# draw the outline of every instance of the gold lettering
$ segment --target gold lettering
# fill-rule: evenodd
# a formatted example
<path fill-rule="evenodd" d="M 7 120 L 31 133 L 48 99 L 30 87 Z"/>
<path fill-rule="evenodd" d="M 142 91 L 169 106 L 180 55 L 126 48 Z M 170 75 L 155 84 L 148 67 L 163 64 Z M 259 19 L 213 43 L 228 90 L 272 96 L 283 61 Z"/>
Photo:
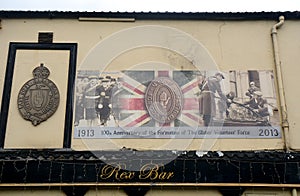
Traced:
<path fill-rule="evenodd" d="M 135 174 L 135 172 L 124 171 L 120 171 L 122 170 L 121 164 L 115 164 L 113 165 L 106 165 L 102 168 L 100 176 L 101 179 L 106 179 L 113 178 L 119 181 L 124 180 L 130 179 L 134 178 Z M 124 166 L 124 170 L 126 167 L 127 166 Z"/>
<path fill-rule="evenodd" d="M 118 163 L 114 163 L 116 164 L 106 165 L 101 169 L 100 178 L 104 180 L 106 179 L 110 179 L 111 178 L 119 181 L 132 179 L 136 176 L 134 171 L 126 171 L 126 165 L 124 164 Z M 160 165 L 156 164 L 148 163 L 150 164 L 146 164 L 140 169 L 138 178 L 142 180 L 148 179 L 151 180 L 168 180 L 174 177 L 174 172 L 167 172 L 163 171 L 164 167 L 160 167 Z"/>
<path fill-rule="evenodd" d="M 135 173 L 136 172 L 122 172 L 120 175 L 119 179 L 132 179 L 134 177 Z"/>
<path fill-rule="evenodd" d="M 103 179 L 107 179 L 112 177 L 115 172 L 117 173 L 119 169 L 120 168 L 115 167 L 111 165 L 106 165 L 102 168 L 100 178 Z"/>
<path fill-rule="evenodd" d="M 147 164 L 143 166 L 140 171 L 139 179 L 149 179 L 153 180 L 157 178 L 158 174 L 157 169 L 158 171 L 158 165 L 151 164 Z"/>
<path fill-rule="evenodd" d="M 174 172 L 163 172 L 159 174 L 158 178 L 161 180 L 169 179 L 173 177 L 174 177 Z"/>
<path fill-rule="evenodd" d="M 146 164 L 141 168 L 139 176 L 139 179 L 148 179 L 153 180 L 160 179 L 158 180 L 172 179 L 170 178 L 174 177 L 174 172 L 163 172 L 159 171 L 159 165 L 155 164 Z"/>

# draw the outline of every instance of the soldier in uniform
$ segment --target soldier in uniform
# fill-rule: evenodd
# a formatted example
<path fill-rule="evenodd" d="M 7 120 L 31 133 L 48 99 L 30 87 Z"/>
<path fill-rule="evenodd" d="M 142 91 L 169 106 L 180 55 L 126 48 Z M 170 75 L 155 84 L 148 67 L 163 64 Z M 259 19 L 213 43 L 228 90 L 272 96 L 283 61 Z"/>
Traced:
<path fill-rule="evenodd" d="M 111 106 L 112 108 L 111 101 L 111 97 L 112 89 L 110 85 L 110 79 L 105 78 L 105 79 L 102 80 L 102 85 L 99 86 L 96 91 L 97 91 L 96 94 L 99 95 L 99 99 L 97 103 L 97 112 L 100 117 L 100 121 L 101 125 L 106 126 L 109 119 L 109 117 L 111 113 Z"/>
<path fill-rule="evenodd" d="M 103 106 L 102 105 L 103 99 L 105 92 L 104 87 L 102 81 L 103 83 L 103 77 L 99 77 L 99 84 L 96 89 L 96 93 L 94 93 L 98 96 L 97 97 L 95 100 L 95 108 L 97 116 L 99 120 L 98 120 L 100 123 L 97 124 L 100 125 L 101 122 L 100 114 L 100 110 Z"/>
<path fill-rule="evenodd" d="M 121 113 L 121 102 L 120 97 L 123 92 L 122 85 L 122 79 L 120 78 L 114 79 L 116 78 L 112 79 L 112 96 L 111 100 L 112 106 L 112 115 L 114 119 L 116 125 L 119 126 L 119 122 Z"/>
<path fill-rule="evenodd" d="M 204 123 L 204 126 L 208 126 L 213 119 L 216 115 L 216 110 L 215 93 L 217 93 L 222 100 L 227 100 L 227 99 L 223 92 L 222 92 L 220 83 L 224 78 L 223 74 L 219 73 L 217 73 L 213 76 L 208 77 L 204 80 L 200 87 L 201 93 L 199 100 L 199 107 L 200 115 L 202 115 Z"/>
<path fill-rule="evenodd" d="M 80 120 L 84 119 L 84 92 L 87 85 L 89 81 L 88 77 L 83 77 L 82 79 L 78 78 L 77 77 L 76 94 L 76 104 L 75 117 L 75 121 L 74 126 L 78 126 L 80 121 Z"/>
<path fill-rule="evenodd" d="M 84 103 L 86 115 L 86 119 L 88 123 L 88 126 L 93 126 L 97 125 L 97 116 L 95 108 L 95 104 L 96 100 L 99 96 L 97 96 L 96 91 L 98 84 L 98 77 L 96 76 L 90 76 L 89 78 L 89 82 L 85 89 L 84 94 Z"/>

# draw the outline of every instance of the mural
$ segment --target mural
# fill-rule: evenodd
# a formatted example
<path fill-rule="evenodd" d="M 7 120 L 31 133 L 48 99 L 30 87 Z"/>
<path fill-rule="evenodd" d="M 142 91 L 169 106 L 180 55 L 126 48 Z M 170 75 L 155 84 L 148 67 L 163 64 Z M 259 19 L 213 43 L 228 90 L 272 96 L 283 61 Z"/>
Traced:
<path fill-rule="evenodd" d="M 115 138 L 167 138 L 171 137 L 186 138 L 220 137 L 229 138 L 238 138 L 281 137 L 278 109 L 272 71 L 266 70 L 231 71 L 223 72 L 218 71 L 172 70 L 128 70 L 117 72 L 100 72 L 89 70 L 80 70 L 77 77 L 76 88 L 76 98 L 74 124 L 74 138 L 100 138 L 104 137 Z"/>

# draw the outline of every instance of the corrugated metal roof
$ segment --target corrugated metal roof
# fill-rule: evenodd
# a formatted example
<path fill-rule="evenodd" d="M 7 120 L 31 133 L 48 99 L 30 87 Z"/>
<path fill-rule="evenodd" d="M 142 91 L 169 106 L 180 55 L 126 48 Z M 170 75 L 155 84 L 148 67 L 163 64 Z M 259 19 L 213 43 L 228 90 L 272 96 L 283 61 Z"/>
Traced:
<path fill-rule="evenodd" d="M 293 12 L 196 12 L 145 12 L 81 12 L 59 11 L 0 11 L 0 18 L 9 18 L 13 19 L 22 18 L 38 18 L 61 19 L 76 19 L 80 17 L 92 17 L 115 18 L 134 18 L 137 20 L 277 20 L 279 16 L 283 15 L 288 20 L 295 20 L 300 19 L 300 12 L 297 11 Z"/>

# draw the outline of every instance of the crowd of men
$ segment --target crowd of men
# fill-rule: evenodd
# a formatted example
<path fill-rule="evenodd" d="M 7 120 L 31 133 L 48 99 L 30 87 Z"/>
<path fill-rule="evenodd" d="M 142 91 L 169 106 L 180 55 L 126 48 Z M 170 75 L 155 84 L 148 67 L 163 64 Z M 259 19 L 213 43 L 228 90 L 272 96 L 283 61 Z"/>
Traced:
<path fill-rule="evenodd" d="M 93 76 L 78 78 L 76 88 L 76 101 L 75 118 L 75 122 L 74 126 L 78 126 L 80 123 L 85 121 L 85 126 L 107 126 L 107 123 L 112 117 L 116 124 L 119 118 L 119 114 L 117 108 L 115 108 L 112 110 L 114 102 L 113 100 L 120 88 L 119 78 L 113 78 L 110 76 L 100 77 L 91 75 Z"/>

